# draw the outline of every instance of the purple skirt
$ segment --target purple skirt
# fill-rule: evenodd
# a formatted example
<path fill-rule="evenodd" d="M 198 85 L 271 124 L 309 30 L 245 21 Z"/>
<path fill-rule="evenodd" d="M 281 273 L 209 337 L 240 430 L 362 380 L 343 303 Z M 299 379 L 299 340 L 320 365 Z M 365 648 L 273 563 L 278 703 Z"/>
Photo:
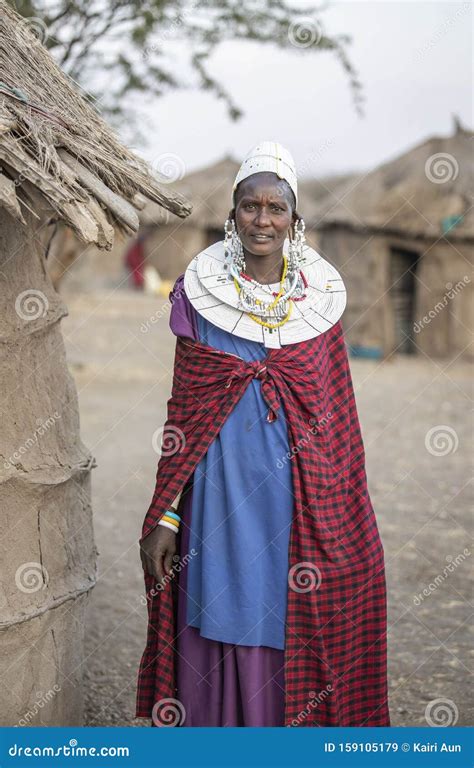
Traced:
<path fill-rule="evenodd" d="M 235 645 L 202 637 L 198 628 L 186 625 L 187 573 L 185 564 L 177 575 L 177 650 L 176 673 L 177 697 L 185 709 L 184 727 L 247 726 L 253 727 L 272 726 L 284 726 L 285 691 L 284 686 L 284 651 L 271 647 Z M 180 562 L 189 552 L 189 538 L 192 504 L 192 489 L 184 495 L 180 510 L 181 517 L 180 536 Z"/>

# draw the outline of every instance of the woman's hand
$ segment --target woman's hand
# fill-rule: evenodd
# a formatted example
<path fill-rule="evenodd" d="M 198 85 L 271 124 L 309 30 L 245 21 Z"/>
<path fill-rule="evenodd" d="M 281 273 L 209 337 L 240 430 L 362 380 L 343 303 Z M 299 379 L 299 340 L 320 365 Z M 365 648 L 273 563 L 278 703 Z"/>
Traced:
<path fill-rule="evenodd" d="M 164 526 L 160 525 L 156 525 L 156 527 L 146 536 L 141 545 L 140 552 L 141 560 L 143 568 L 148 574 L 154 577 L 159 581 L 163 580 L 165 575 L 174 576 L 172 569 L 172 562 L 173 556 L 176 552 L 176 533 Z"/>

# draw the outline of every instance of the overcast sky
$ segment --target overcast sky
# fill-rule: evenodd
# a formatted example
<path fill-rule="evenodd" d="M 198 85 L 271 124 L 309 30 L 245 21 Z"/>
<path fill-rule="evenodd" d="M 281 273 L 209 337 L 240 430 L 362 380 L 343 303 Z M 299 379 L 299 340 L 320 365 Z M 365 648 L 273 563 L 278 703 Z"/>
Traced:
<path fill-rule="evenodd" d="M 364 118 L 356 114 L 347 76 L 332 52 L 314 53 L 304 49 L 278 50 L 270 46 L 239 41 L 222 44 L 211 58 L 212 72 L 224 80 L 245 116 L 235 124 L 230 120 L 222 103 L 208 94 L 188 90 L 174 93 L 161 99 L 149 110 L 152 126 L 150 145 L 141 152 L 159 169 L 162 156 L 168 153 L 178 156 L 186 173 L 213 162 L 229 152 L 239 160 L 260 139 L 278 140 L 291 150 L 301 176 L 365 170 L 392 158 L 433 134 L 452 133 L 452 113 L 458 114 L 464 125 L 473 128 L 472 7 L 470 2 L 419 2 L 415 0 L 364 2 L 352 0 L 347 2 L 334 2 L 322 15 L 325 31 L 330 34 L 348 33 L 353 39 L 348 52 L 363 84 L 366 101 Z"/>

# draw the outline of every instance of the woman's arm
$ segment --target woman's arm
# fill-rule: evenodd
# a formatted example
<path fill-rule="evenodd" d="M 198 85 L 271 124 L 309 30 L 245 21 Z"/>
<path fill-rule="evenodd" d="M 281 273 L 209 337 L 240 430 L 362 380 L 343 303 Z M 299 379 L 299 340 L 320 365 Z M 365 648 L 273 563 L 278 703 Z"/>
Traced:
<path fill-rule="evenodd" d="M 164 579 L 165 575 L 173 575 L 172 568 L 173 557 L 176 553 L 176 532 L 158 523 L 143 541 L 140 550 L 142 565 L 145 571 L 159 580 Z M 184 290 L 184 273 L 176 281 L 172 290 L 169 295 L 171 306 L 169 325 L 172 332 L 177 336 L 183 336 L 198 340 L 198 335 L 196 311 L 189 301 Z M 182 493 L 181 490 L 170 505 L 177 510 Z"/>
<path fill-rule="evenodd" d="M 184 288 L 184 273 L 177 278 L 172 290 L 169 295 L 169 299 L 171 304 L 171 308 L 169 324 L 171 329 L 175 336 L 180 336 L 189 337 L 195 340 L 199 340 L 199 336 L 197 320 L 197 313 L 186 295 Z"/>

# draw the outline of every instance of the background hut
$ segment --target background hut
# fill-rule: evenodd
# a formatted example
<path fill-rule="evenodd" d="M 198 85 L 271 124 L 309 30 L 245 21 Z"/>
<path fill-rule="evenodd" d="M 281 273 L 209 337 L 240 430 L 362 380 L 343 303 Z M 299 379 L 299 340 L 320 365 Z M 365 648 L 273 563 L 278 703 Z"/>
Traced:
<path fill-rule="evenodd" d="M 432 356 L 468 354 L 474 307 L 471 276 L 472 248 L 474 241 L 474 213 L 472 207 L 472 192 L 474 173 L 473 134 L 456 123 L 454 134 L 448 137 L 432 137 L 401 156 L 354 180 L 323 201 L 311 225 L 317 229 L 322 252 L 341 270 L 351 288 L 344 322 L 348 340 L 356 354 L 388 355 L 394 351 L 403 352 L 417 351 Z"/>
<path fill-rule="evenodd" d="M 82 723 L 82 646 L 86 597 L 96 578 L 96 552 L 93 539 L 90 493 L 90 472 L 95 460 L 80 439 L 76 390 L 67 365 L 58 321 L 68 313 L 46 271 L 44 241 L 55 221 L 65 222 L 81 240 L 107 250 L 112 246 L 115 226 L 129 234 L 138 229 L 137 205 L 140 193 L 182 217 L 190 211 L 186 202 L 167 187 L 161 188 L 149 174 L 145 165 L 117 141 L 116 137 L 72 85 L 16 12 L 0 0 L 0 268 L 1 290 L 0 335 L 2 410 L 0 485 L 2 514 L 0 530 L 2 572 L 0 620 L 1 648 L 0 725 L 77 725 Z"/>

